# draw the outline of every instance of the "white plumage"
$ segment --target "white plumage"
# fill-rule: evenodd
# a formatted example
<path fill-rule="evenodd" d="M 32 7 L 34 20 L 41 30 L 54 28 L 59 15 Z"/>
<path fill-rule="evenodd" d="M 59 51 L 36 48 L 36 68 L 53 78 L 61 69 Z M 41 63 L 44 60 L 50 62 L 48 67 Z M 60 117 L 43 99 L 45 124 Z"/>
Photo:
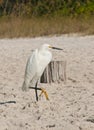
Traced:
<path fill-rule="evenodd" d="M 47 100 L 49 99 L 48 96 L 47 92 L 43 89 L 41 88 L 37 88 L 38 79 L 40 78 L 44 70 L 51 60 L 52 58 L 52 54 L 49 50 L 52 48 L 53 49 L 62 50 L 62 49 L 50 46 L 51 45 L 45 44 L 41 46 L 41 48 L 35 50 L 33 53 L 29 58 L 27 62 L 25 73 L 24 80 L 22 87 L 22 90 L 25 91 L 29 89 L 30 88 L 35 89 L 36 97 L 37 102 L 38 100 L 38 95 L 37 90 L 41 90 L 41 95 L 43 92 Z"/>
<path fill-rule="evenodd" d="M 22 91 L 23 89 L 24 91 L 28 89 L 30 87 L 35 87 L 35 85 L 38 80 L 42 74 L 44 70 L 51 60 L 52 59 L 52 55 L 50 51 L 49 52 L 50 46 L 51 45 L 45 44 L 39 49 L 36 49 L 33 53 L 29 58 L 27 62 L 25 73 L 24 82 L 22 87 Z"/>

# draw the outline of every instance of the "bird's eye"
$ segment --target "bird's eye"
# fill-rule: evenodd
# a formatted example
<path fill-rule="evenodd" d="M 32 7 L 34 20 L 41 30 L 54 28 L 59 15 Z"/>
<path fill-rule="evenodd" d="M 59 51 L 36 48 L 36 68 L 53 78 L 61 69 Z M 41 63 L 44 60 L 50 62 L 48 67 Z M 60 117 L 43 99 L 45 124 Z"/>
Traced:
<path fill-rule="evenodd" d="M 49 48 L 52 48 L 52 46 L 49 46 Z"/>

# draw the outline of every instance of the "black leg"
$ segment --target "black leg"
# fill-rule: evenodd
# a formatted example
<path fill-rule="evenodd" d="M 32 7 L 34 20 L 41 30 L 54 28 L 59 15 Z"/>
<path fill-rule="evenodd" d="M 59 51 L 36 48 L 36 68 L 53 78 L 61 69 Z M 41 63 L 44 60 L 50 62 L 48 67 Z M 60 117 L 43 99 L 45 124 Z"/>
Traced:
<path fill-rule="evenodd" d="M 36 97 L 36 101 L 38 101 L 38 97 L 37 88 L 38 81 L 35 86 L 35 91 Z"/>
<path fill-rule="evenodd" d="M 31 89 L 33 89 L 36 90 L 34 89 L 39 90 L 43 90 L 41 88 L 29 87 Z"/>
<path fill-rule="evenodd" d="M 37 88 L 37 82 L 35 87 L 28 87 L 31 89 L 35 89 L 36 99 L 38 102 L 38 95 L 37 90 L 41 90 L 41 94 L 39 96 L 43 95 L 42 94 L 43 92 L 47 100 L 49 100 L 47 92 L 43 89 L 41 88 Z"/>

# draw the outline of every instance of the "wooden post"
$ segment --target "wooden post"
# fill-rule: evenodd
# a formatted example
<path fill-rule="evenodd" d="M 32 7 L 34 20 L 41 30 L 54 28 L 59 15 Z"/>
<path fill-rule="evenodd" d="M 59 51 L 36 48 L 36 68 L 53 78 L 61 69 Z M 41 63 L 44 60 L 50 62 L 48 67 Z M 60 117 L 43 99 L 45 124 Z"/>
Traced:
<path fill-rule="evenodd" d="M 62 81 L 64 81 L 65 84 L 66 80 L 66 61 L 51 61 L 46 68 L 43 73 L 40 79 L 40 83 L 47 83 L 58 82 L 58 83 Z"/>

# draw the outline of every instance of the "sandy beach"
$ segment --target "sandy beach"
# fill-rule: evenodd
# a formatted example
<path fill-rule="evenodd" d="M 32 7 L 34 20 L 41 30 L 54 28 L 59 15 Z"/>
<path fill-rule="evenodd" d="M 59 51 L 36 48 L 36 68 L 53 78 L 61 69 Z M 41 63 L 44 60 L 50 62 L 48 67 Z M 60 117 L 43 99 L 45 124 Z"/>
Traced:
<path fill-rule="evenodd" d="M 42 37 L 36 38 L 2 39 L 0 41 L 0 130 L 94 130 L 94 36 L 93 36 L 61 35 L 63 36 Z M 63 51 L 59 51 L 53 50 L 52 52 L 53 56 L 53 60 L 63 60 L 67 62 L 67 71 L 66 69 L 67 78 L 66 85 L 62 82 L 58 83 L 46 84 L 39 84 L 39 87 L 42 87 L 46 89 L 49 95 L 49 100 L 48 102 L 43 95 L 37 103 L 35 99 L 35 93 L 33 89 L 27 92 L 22 92 L 21 88 L 24 78 L 24 74 L 26 63 L 28 58 L 35 48 L 38 47 L 45 43 L 58 47 L 65 49 Z M 11 103 L 7 102 L 11 100 Z"/>

